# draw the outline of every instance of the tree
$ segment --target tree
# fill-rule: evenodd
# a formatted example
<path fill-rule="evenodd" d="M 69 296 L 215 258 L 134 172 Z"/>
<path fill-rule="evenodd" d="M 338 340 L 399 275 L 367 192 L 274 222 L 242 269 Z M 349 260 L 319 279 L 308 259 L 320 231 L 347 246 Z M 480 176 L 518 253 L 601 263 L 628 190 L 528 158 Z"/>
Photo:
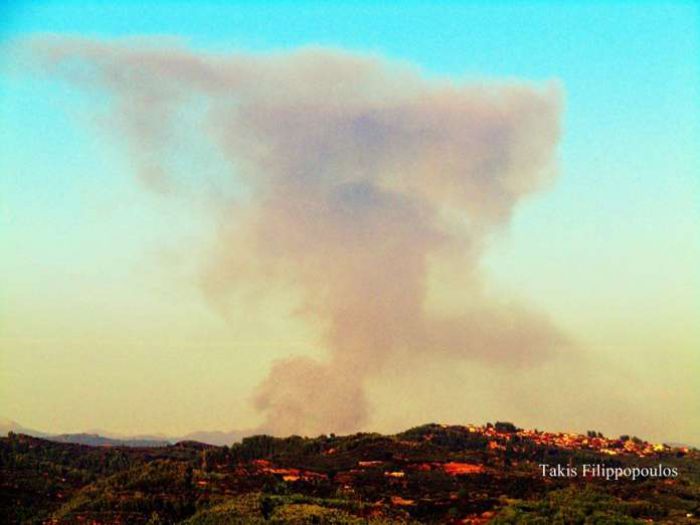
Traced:
<path fill-rule="evenodd" d="M 498 432 L 509 433 L 513 433 L 517 432 L 517 428 L 513 423 L 509 422 L 496 422 L 495 424 L 495 428 Z"/>
<path fill-rule="evenodd" d="M 263 496 L 260 500 L 260 510 L 262 515 L 265 520 L 269 520 L 271 517 L 275 507 L 275 502 L 268 496 Z"/>

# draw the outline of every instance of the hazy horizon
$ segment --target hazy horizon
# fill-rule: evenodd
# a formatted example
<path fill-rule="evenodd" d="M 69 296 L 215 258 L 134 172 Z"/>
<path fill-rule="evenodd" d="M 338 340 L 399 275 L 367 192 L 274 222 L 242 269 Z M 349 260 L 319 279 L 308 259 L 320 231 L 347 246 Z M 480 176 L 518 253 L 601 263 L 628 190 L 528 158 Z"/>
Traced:
<path fill-rule="evenodd" d="M 301 3 L 204 5 L 101 3 L 87 9 L 77 2 L 23 4 L 11 3 L 0 23 L 0 293 L 0 415 L 29 428 L 59 434 L 100 428 L 115 434 L 183 435 L 197 431 L 260 431 L 278 435 L 399 431 L 428 422 L 459 424 L 509 421 L 528 429 L 638 435 L 647 440 L 696 443 L 700 432 L 700 147 L 700 36 L 697 5 L 469 4 L 387 6 Z"/>

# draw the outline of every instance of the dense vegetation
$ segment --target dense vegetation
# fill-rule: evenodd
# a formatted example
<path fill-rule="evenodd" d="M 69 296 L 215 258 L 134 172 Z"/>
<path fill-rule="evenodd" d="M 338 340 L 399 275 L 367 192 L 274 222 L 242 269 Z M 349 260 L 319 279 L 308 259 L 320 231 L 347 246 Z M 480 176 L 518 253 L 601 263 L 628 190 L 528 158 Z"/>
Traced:
<path fill-rule="evenodd" d="M 60 443 L 14 434 L 0 440 L 0 515 L 2 523 L 130 523 L 138 524 L 331 523 L 346 524 L 429 523 L 560 524 L 700 523 L 700 457 L 697 451 L 664 448 L 652 453 L 625 453 L 626 436 L 620 440 L 620 454 L 589 447 L 553 445 L 538 434 L 525 434 L 509 423 L 498 423 L 481 430 L 459 426 L 424 425 L 393 436 L 363 433 L 349 436 L 289 437 L 252 436 L 229 447 L 216 447 L 194 442 L 151 448 L 99 447 Z M 591 478 L 556 478 L 542 476 L 541 463 L 575 466 L 590 462 L 612 467 L 665 465 L 679 469 L 679 477 L 607 480 Z M 592 444 L 601 436 L 589 433 Z M 644 444 L 640 440 L 630 443 L 630 447 Z"/>

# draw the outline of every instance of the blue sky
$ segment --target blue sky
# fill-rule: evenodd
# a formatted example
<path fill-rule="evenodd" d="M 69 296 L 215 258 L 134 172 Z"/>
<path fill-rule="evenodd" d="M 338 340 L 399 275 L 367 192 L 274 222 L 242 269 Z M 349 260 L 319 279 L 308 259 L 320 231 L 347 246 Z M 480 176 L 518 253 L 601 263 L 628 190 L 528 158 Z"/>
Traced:
<path fill-rule="evenodd" d="M 510 231 L 496 240 L 484 264 L 497 286 L 536 304 L 595 348 L 643 349 L 648 369 L 659 366 L 655 357 L 662 351 L 676 352 L 680 362 L 690 362 L 700 342 L 700 332 L 692 326 L 700 311 L 700 20 L 698 4 L 690 2 L 493 2 L 401 2 L 316 2 L 160 2 L 6 2 L 0 9 L 0 38 L 4 47 L 17 38 L 38 33 L 57 33 L 104 39 L 128 37 L 176 37 L 198 51 L 225 53 L 238 50 L 267 52 L 319 45 L 377 54 L 417 64 L 430 74 L 464 78 L 558 80 L 565 91 L 564 135 L 560 150 L 561 176 L 553 187 L 519 209 Z M 79 275 L 85 289 L 110 295 L 108 286 L 96 283 L 103 264 L 116 258 L 124 262 L 112 277 L 117 282 L 128 282 L 129 264 L 138 264 L 138 251 L 181 220 L 183 231 L 196 235 L 198 218 L 180 218 L 167 204 L 150 202 L 123 173 L 131 169 L 112 142 L 89 132 L 84 120 L 97 102 L 53 80 L 40 81 L 16 69 L 10 52 L 0 51 L 0 127 L 0 200 L 4 253 L 0 266 L 5 324 L 23 327 L 10 330 L 11 337 L 24 338 L 33 317 L 50 310 L 70 292 L 55 284 L 45 288 L 52 275 Z M 41 360 L 18 355 L 30 351 L 7 340 L 2 354 L 13 386 L 2 393 L 16 413 L 5 414 L 40 426 L 47 412 L 19 399 L 30 387 L 17 371 Z M 137 213 L 109 197 L 110 193 L 137 203 Z M 128 246 L 120 256 L 111 249 L 116 238 Z M 85 262 L 81 247 L 93 246 L 93 258 Z"/>

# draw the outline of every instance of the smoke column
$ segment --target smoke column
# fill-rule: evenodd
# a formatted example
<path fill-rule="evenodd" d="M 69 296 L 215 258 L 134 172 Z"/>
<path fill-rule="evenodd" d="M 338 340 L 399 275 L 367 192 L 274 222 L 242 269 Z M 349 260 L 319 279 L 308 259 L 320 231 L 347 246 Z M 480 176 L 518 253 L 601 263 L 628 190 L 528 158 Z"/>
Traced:
<path fill-rule="evenodd" d="M 530 366 L 547 358 L 565 343 L 565 337 L 544 317 L 517 306 L 493 301 L 483 293 L 478 263 L 491 233 L 507 225 L 515 207 L 523 198 L 548 185 L 556 174 L 554 155 L 559 136 L 560 94 L 556 85 L 534 86 L 521 83 L 465 83 L 430 77 L 412 65 L 329 49 L 310 48 L 288 53 L 209 56 L 178 47 L 41 37 L 22 44 L 43 73 L 60 77 L 82 88 L 108 94 L 113 112 L 112 124 L 127 138 L 133 160 L 147 188 L 168 192 L 178 181 L 171 167 L 177 154 L 172 137 L 183 132 L 181 114 L 197 115 L 187 133 L 216 149 L 228 184 L 245 190 L 228 206 L 211 205 L 221 224 L 218 245 L 202 275 L 203 290 L 213 302 L 243 286 L 254 286 L 261 294 L 281 286 L 301 290 L 300 316 L 323 327 L 324 360 L 301 356 L 275 362 L 253 396 L 255 405 L 265 419 L 261 429 L 276 434 L 354 431 L 366 423 L 371 408 L 365 393 L 366 380 L 382 373 L 382 368 L 409 356 L 412 363 L 437 359 L 477 360 L 495 366 Z M 464 308 L 441 312 L 429 307 L 430 283 L 439 264 L 453 264 L 467 282 Z"/>

